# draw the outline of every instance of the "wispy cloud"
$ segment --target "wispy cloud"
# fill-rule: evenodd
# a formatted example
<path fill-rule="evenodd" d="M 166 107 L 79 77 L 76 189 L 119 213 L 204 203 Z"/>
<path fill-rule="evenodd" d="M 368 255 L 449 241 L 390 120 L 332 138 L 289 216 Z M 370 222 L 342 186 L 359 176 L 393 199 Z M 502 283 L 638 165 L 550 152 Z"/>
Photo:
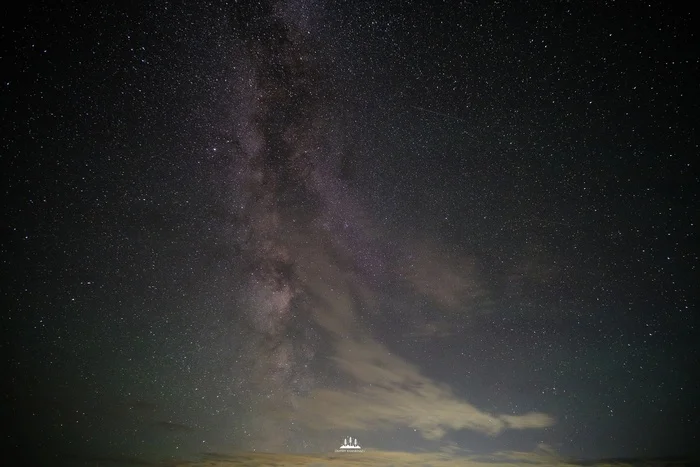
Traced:
<path fill-rule="evenodd" d="M 444 251 L 431 241 L 412 241 L 407 244 L 407 251 L 397 272 L 419 293 L 430 298 L 437 303 L 448 309 L 454 309 L 460 306 L 467 305 L 475 299 L 482 297 L 486 292 L 477 279 L 474 260 L 468 257 Z"/>
<path fill-rule="evenodd" d="M 319 300 L 315 313 L 316 322 L 329 333 L 334 343 L 335 354 L 332 358 L 334 365 L 349 382 L 348 386 L 318 389 L 309 397 L 299 401 L 299 414 L 308 425 L 328 429 L 376 430 L 410 427 L 421 433 L 425 439 L 440 439 L 449 430 L 468 429 L 494 436 L 508 429 L 544 428 L 554 424 L 553 418 L 546 414 L 535 412 L 518 415 L 489 413 L 482 410 L 455 395 L 450 388 L 423 375 L 418 368 L 390 351 L 387 347 L 376 341 L 358 321 L 353 298 L 350 291 L 355 288 L 351 283 L 355 278 L 345 273 L 330 261 L 324 261 L 322 250 L 317 249 L 304 256 L 309 260 L 299 272 L 305 277 L 307 285 Z M 462 289 L 461 282 L 454 280 L 455 289 Z"/>

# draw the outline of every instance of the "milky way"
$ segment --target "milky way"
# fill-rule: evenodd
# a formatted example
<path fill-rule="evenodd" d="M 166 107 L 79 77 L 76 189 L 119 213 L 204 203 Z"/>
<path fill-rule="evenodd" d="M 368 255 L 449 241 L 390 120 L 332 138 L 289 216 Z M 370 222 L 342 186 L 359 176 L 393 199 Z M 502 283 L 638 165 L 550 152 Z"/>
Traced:
<path fill-rule="evenodd" d="M 495 434 L 508 427 L 526 428 L 548 426 L 553 422 L 544 414 L 531 414 L 506 422 L 460 401 L 396 357 L 372 337 L 367 325 L 360 322 L 362 316 L 378 314 L 386 288 L 426 297 L 449 308 L 480 295 L 467 258 L 448 258 L 426 243 L 414 240 L 403 245 L 378 227 L 348 184 L 347 149 L 335 136 L 344 131 L 354 131 L 332 114 L 340 102 L 328 89 L 313 38 L 306 33 L 308 18 L 298 4 L 278 5 L 247 12 L 235 74 L 234 99 L 224 132 L 230 141 L 230 165 L 224 173 L 227 207 L 236 231 L 232 235 L 246 264 L 240 311 L 250 331 L 246 333 L 244 351 L 248 358 L 241 372 L 249 375 L 251 446 L 261 449 L 289 449 L 288 441 L 300 429 L 312 430 L 315 448 L 331 441 L 324 438 L 325 431 L 352 427 L 365 430 L 413 427 L 429 439 L 440 439 L 448 428 L 469 428 Z M 341 413 L 359 403 L 366 408 L 347 418 Z M 356 368 L 338 364 L 357 355 Z M 326 353 L 317 355 L 322 344 Z M 358 345 L 371 350 L 358 351 Z M 438 415 L 446 409 L 451 415 Z M 335 410 L 326 405 L 334 401 Z"/>
<path fill-rule="evenodd" d="M 242 311 L 252 331 L 244 352 L 252 357 L 243 371 L 250 372 L 253 392 L 259 395 L 259 407 L 255 409 L 253 418 L 267 416 L 272 411 L 288 408 L 291 394 L 305 394 L 313 385 L 314 377 L 309 366 L 317 350 L 318 333 L 307 322 L 303 286 L 295 275 L 295 254 L 290 236 L 318 216 L 319 196 L 313 185 L 314 158 L 319 156 L 318 118 L 321 111 L 321 91 L 311 54 L 313 45 L 282 9 L 262 7 L 244 13 L 241 23 L 245 25 L 234 90 L 237 104 L 232 105 L 229 123 L 230 138 L 237 143 L 231 153 L 230 178 L 225 181 L 231 195 L 229 208 L 237 229 L 235 236 L 247 266 L 243 289 Z M 256 442 L 269 448 L 280 448 L 287 437 L 284 427 L 258 422 L 252 422 Z"/>

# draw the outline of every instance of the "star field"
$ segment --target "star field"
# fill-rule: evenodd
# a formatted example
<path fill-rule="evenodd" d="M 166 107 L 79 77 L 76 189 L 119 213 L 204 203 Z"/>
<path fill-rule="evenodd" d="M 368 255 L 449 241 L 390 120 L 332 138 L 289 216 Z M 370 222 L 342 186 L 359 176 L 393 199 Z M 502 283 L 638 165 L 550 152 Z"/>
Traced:
<path fill-rule="evenodd" d="M 3 296 L 4 411 L 9 422 L 3 445 L 30 464 L 94 465 L 97 459 L 128 462 L 202 458 L 202 454 L 231 452 L 330 453 L 350 434 L 368 450 L 416 452 L 455 449 L 481 455 L 507 451 L 556 453 L 571 459 L 697 455 L 698 412 L 697 221 L 698 44 L 691 13 L 673 5 L 551 2 L 358 2 L 289 0 L 276 2 L 157 2 L 139 7 L 26 4 L 3 28 L 2 68 L 4 193 Z"/>

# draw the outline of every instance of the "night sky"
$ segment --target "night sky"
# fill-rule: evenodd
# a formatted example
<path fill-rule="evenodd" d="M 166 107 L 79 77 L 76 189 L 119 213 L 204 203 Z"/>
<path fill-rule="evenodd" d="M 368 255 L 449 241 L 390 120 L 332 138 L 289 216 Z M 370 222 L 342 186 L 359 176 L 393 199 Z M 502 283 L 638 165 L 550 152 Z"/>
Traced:
<path fill-rule="evenodd" d="M 350 434 L 367 449 L 415 452 L 450 448 L 483 455 L 499 451 L 550 452 L 581 459 L 697 454 L 700 441 L 698 277 L 698 145 L 700 49 L 691 12 L 666 2 L 553 2 L 264 0 L 260 2 L 140 2 L 142 6 L 92 2 L 25 2 L 2 26 L 3 303 L 2 325 L 4 449 L 36 465 L 67 460 L 193 458 L 206 451 L 331 452 Z"/>

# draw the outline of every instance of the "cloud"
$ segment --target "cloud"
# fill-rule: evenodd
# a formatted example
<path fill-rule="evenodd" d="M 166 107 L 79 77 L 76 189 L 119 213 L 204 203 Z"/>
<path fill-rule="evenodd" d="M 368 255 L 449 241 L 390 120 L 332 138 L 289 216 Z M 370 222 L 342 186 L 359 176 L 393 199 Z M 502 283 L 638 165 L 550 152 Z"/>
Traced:
<path fill-rule="evenodd" d="M 357 278 L 344 272 L 331 261 L 325 259 L 321 248 L 306 251 L 303 256 L 307 261 L 300 265 L 299 272 L 312 293 L 318 300 L 314 314 L 316 322 L 330 334 L 335 353 L 331 359 L 335 368 L 348 381 L 346 387 L 318 388 L 311 395 L 296 402 L 302 423 L 320 430 L 340 429 L 370 430 L 409 427 L 416 429 L 425 439 L 441 439 L 448 430 L 468 429 L 494 436 L 508 429 L 544 428 L 552 425 L 555 420 L 543 413 L 531 413 L 520 415 L 504 415 L 485 412 L 456 396 L 448 386 L 438 383 L 423 375 L 418 368 L 405 360 L 374 339 L 358 320 L 354 298 L 351 293 Z"/>
<path fill-rule="evenodd" d="M 526 414 L 517 416 L 511 415 L 501 415 L 500 418 L 505 424 L 507 428 L 514 429 L 543 428 L 553 425 L 554 421 L 551 416 L 541 413 L 535 412 L 531 412 Z"/>
<path fill-rule="evenodd" d="M 337 343 L 337 355 L 334 360 L 342 371 L 353 378 L 357 385 L 355 389 L 319 389 L 304 403 L 302 412 L 310 423 L 316 424 L 323 423 L 325 427 L 369 430 L 411 427 L 420 432 L 424 438 L 433 440 L 442 438 L 448 430 L 468 429 L 490 435 L 497 435 L 507 429 L 545 428 L 555 423 L 552 418 L 542 413 L 532 413 L 521 415 L 502 415 L 485 412 L 455 396 L 448 386 L 439 384 L 420 374 L 419 370 L 401 358 L 391 354 L 383 345 L 371 340 L 359 341 L 343 340 Z"/>
<path fill-rule="evenodd" d="M 397 272 L 419 293 L 427 296 L 444 307 L 452 309 L 467 304 L 476 298 L 483 296 L 485 292 L 477 279 L 474 261 L 470 258 L 451 252 L 444 251 L 432 242 L 426 241 L 410 241 L 402 262 Z"/>

